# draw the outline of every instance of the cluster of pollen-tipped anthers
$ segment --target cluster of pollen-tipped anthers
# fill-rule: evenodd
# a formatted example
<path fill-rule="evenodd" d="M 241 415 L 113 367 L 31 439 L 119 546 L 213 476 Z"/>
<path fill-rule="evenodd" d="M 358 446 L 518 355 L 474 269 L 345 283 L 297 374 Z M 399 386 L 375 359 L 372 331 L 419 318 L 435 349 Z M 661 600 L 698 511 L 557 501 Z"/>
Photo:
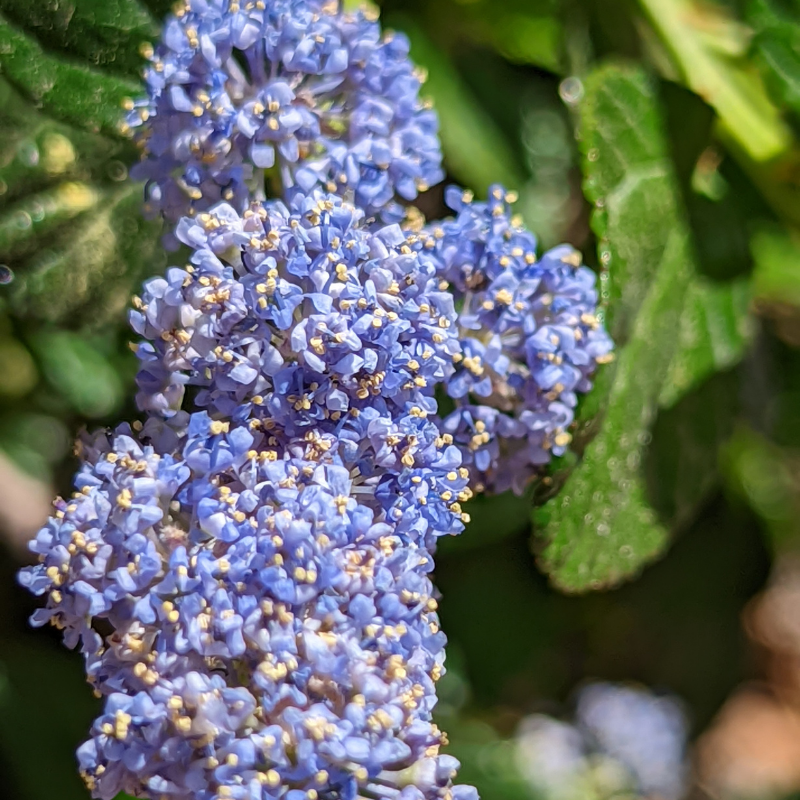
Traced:
<path fill-rule="evenodd" d="M 470 518 L 462 506 L 478 488 L 520 483 L 567 444 L 575 401 L 612 346 L 595 314 L 594 276 L 570 249 L 557 249 L 537 260 L 534 238 L 509 216 L 510 195 L 498 187 L 480 204 L 457 192 L 448 198 L 457 218 L 430 226 L 396 205 L 441 178 L 435 115 L 418 100 L 419 81 L 402 36 L 382 37 L 374 19 L 319 0 L 191 0 L 169 18 L 147 74 L 149 96 L 129 111 L 143 155 L 147 203 L 173 224 L 169 235 L 192 250 L 188 263 L 146 283 L 131 315 L 140 363 L 137 402 L 146 420 L 84 441 L 73 499 L 57 502 L 55 515 L 31 545 L 40 563 L 23 571 L 21 581 L 48 602 L 32 621 L 62 628 L 68 645 L 82 649 L 90 682 L 106 704 L 78 758 L 93 795 L 108 800 L 121 791 L 155 800 L 475 800 L 475 789 L 452 784 L 458 762 L 437 752 L 445 740 L 431 719 L 444 658 L 430 573 L 438 536 L 460 533 Z M 451 396 L 456 410 L 441 418 L 436 391 Z M 264 199 L 265 185 L 280 186 L 278 199 Z"/>

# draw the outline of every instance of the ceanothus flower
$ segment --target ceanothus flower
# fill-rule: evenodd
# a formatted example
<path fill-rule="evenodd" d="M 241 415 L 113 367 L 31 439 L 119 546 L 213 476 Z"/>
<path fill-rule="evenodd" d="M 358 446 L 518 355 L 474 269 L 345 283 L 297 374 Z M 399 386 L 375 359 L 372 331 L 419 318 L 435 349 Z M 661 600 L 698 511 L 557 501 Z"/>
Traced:
<path fill-rule="evenodd" d="M 314 192 L 307 197 L 296 197 L 289 207 L 279 200 L 253 205 L 240 216 L 229 204 L 221 204 L 194 218 L 184 218 L 177 227 L 177 236 L 194 250 L 189 266 L 148 281 L 131 317 L 133 329 L 149 340 L 140 346 L 139 406 L 166 415 L 179 408 L 185 383 L 201 387 L 194 402 L 229 419 L 244 402 L 264 407 L 275 426 L 292 438 L 309 428 L 338 432 L 351 419 L 369 408 L 392 420 L 412 412 L 430 416 L 437 411 L 433 388 L 451 376 L 460 353 L 453 296 L 442 289 L 433 259 L 412 249 L 398 224 L 375 229 L 362 226 L 363 214 L 335 195 Z"/>
<path fill-rule="evenodd" d="M 243 212 L 253 197 L 264 198 L 264 181 L 278 179 L 284 192 L 309 190 L 317 184 L 353 200 L 369 217 L 382 210 L 399 220 L 396 197 L 408 200 L 443 178 L 436 114 L 418 97 L 422 76 L 408 58 L 409 42 L 401 33 L 381 34 L 379 23 L 369 11 L 343 12 L 337 0 L 188 0 L 167 22 L 146 74 L 148 98 L 130 103 L 127 124 L 142 149 L 143 159 L 132 174 L 147 181 L 145 209 L 172 222 L 226 200 Z"/>
<path fill-rule="evenodd" d="M 579 253 L 565 245 L 537 257 L 536 240 L 510 212 L 514 195 L 495 185 L 487 202 L 474 202 L 470 193 L 450 188 L 445 198 L 457 216 L 441 223 L 435 223 L 410 236 L 417 251 L 435 256 L 443 285 L 448 285 L 459 310 L 458 325 L 461 349 L 454 357 L 458 369 L 444 380 L 447 392 L 457 407 L 441 423 L 444 430 L 455 438 L 482 483 L 500 491 L 511 485 L 519 492 L 535 470 L 566 451 L 578 393 L 589 391 L 596 366 L 611 360 L 613 344 L 597 314 L 596 274 L 582 264 Z"/>
<path fill-rule="evenodd" d="M 310 432 L 300 440 L 278 442 L 258 417 L 235 425 L 198 412 L 129 426 L 86 440 L 73 498 L 58 502 L 56 513 L 31 545 L 40 563 L 21 572 L 21 582 L 48 602 L 34 617 L 34 625 L 51 623 L 64 630 L 65 641 L 84 652 L 89 680 L 106 703 L 79 755 L 82 773 L 95 796 L 108 800 L 121 791 L 152 798 L 266 800 L 369 795 L 406 800 L 473 799 L 475 790 L 451 785 L 458 761 L 437 753 L 444 737 L 431 721 L 436 681 L 443 672 L 445 637 L 439 630 L 429 551 L 407 536 L 378 503 L 365 504 L 338 456 L 333 437 Z"/>
<path fill-rule="evenodd" d="M 502 488 L 512 473 L 520 480 L 567 446 L 576 398 L 612 347 L 596 315 L 594 277 L 568 249 L 555 250 L 536 261 L 534 238 L 508 217 L 508 196 L 498 187 L 484 205 L 449 193 L 456 218 L 421 231 L 399 206 L 442 178 L 436 115 L 419 98 L 421 77 L 408 59 L 409 41 L 399 34 L 383 35 L 369 12 L 343 12 L 337 0 L 187 0 L 167 21 L 147 74 L 148 98 L 131 103 L 127 123 L 143 153 L 133 175 L 146 181 L 146 210 L 171 222 L 170 241 L 190 247 L 190 263 L 147 282 L 130 318 L 140 342 L 137 402 L 147 420 L 83 439 L 73 497 L 56 501 L 56 512 L 30 545 L 39 563 L 20 572 L 20 582 L 47 602 L 31 618 L 34 625 L 54 624 L 84 657 L 88 679 L 105 704 L 77 758 L 92 795 L 109 800 L 121 792 L 159 800 L 478 800 L 474 788 L 452 785 L 459 762 L 438 752 L 447 740 L 432 721 L 445 644 L 430 576 L 438 537 L 462 532 L 476 479 Z M 445 389 L 456 408 L 442 420 L 435 391 Z"/>

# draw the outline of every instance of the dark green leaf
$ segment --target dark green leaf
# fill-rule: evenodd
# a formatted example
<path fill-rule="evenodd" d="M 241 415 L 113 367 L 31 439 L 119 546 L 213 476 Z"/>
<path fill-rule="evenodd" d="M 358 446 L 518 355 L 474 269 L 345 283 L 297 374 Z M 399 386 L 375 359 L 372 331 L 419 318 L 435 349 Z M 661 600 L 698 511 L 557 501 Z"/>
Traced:
<path fill-rule="evenodd" d="M 158 35 L 158 29 L 149 13 L 135 0 L 39 0 L 32 2 L 25 0 L 0 0 L 0 9 L 10 22 L 27 30 L 47 48 L 55 49 L 111 71 L 121 72 L 137 78 L 143 64 L 140 46 L 151 41 Z"/>
<path fill-rule="evenodd" d="M 0 742 L 13 770 L 13 776 L 28 798 L 56 797 L 62 800 L 85 800 L 88 793 L 76 770 L 74 750 L 85 739 L 98 705 L 85 681 L 80 661 L 74 654 L 39 643 L 34 647 L 13 643 L 3 647 L 2 674 L 9 687 L 3 694 L 0 712 Z"/>
<path fill-rule="evenodd" d="M 169 14 L 176 5 L 175 0 L 142 0 L 143 3 L 155 18 L 160 21 Z"/>
<path fill-rule="evenodd" d="M 121 108 L 124 100 L 140 93 L 142 89 L 138 82 L 118 77 L 93 69 L 82 63 L 62 60 L 45 52 L 38 43 L 0 16 L 0 69 L 5 76 L 37 104 L 55 118 L 95 132 L 100 131 L 116 136 L 120 135 Z"/>
<path fill-rule="evenodd" d="M 639 68 L 612 66 L 598 68 L 586 79 L 580 124 L 587 197 L 596 207 L 592 222 L 599 239 L 600 260 L 608 269 L 603 289 L 608 301 L 608 323 L 618 345 L 616 370 L 600 377 L 608 387 L 608 408 L 599 433 L 586 448 L 583 459 L 567 479 L 561 493 L 536 512 L 537 532 L 547 540 L 539 561 L 558 586 L 572 592 L 613 585 L 630 576 L 665 549 L 670 531 L 651 504 L 643 468 L 660 400 L 674 401 L 715 369 L 734 363 L 741 354 L 747 333 L 741 318 L 747 291 L 742 285 L 714 286 L 698 278 L 672 166 L 667 154 L 655 88 Z M 674 463 L 683 466 L 682 455 Z"/>
<path fill-rule="evenodd" d="M 446 553 L 496 544 L 500 540 L 516 535 L 525 530 L 529 523 L 531 500 L 528 496 L 518 496 L 510 492 L 493 496 L 479 495 L 464 506 L 464 510 L 470 517 L 467 535 L 452 537 L 442 537 L 438 544 L 440 552 Z"/>

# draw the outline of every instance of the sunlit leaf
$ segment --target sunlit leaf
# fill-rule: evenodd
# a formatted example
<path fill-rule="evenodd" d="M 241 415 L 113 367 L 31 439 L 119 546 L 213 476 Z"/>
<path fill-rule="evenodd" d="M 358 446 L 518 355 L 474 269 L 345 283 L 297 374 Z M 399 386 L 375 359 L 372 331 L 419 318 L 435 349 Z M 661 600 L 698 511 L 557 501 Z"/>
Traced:
<path fill-rule="evenodd" d="M 109 166 L 125 152 L 125 143 L 110 140 L 100 135 L 89 133 L 55 121 L 39 111 L 6 80 L 0 77 L 0 106 L 4 110 L 0 120 L 0 208 L 6 207 L 22 196 L 29 195 L 59 181 L 70 180 L 93 182 L 98 179 L 107 180 Z"/>
<path fill-rule="evenodd" d="M 118 325 L 124 322 L 124 307 L 142 279 L 165 266 L 165 255 L 159 244 L 159 224 L 146 222 L 141 215 L 141 187 L 126 180 L 126 145 L 100 135 L 88 133 L 55 121 L 36 109 L 5 81 L 0 78 L 0 103 L 10 110 L 6 136 L 0 142 L 0 263 L 8 265 L 16 279 L 3 293 L 15 315 L 66 323 L 73 327 L 104 324 L 116 318 Z"/>
<path fill-rule="evenodd" d="M 540 16 L 530 13 L 502 13 L 496 6 L 492 6 L 488 18 L 492 40 L 500 53 L 512 62 L 535 65 L 556 72 L 561 70 L 561 50 L 562 31 L 560 21 L 556 16 Z"/>
<path fill-rule="evenodd" d="M 754 234 L 751 240 L 751 247 L 755 264 L 753 275 L 753 296 L 758 303 L 776 303 L 790 305 L 800 308 L 800 242 L 784 231 L 775 229 L 761 229 Z"/>
<path fill-rule="evenodd" d="M 4 398 L 22 397 L 35 387 L 38 377 L 36 365 L 28 349 L 19 341 L 9 336 L 2 336 L 0 340 L 0 375 L 3 375 L 3 379 L 0 383 L 0 395 Z"/>

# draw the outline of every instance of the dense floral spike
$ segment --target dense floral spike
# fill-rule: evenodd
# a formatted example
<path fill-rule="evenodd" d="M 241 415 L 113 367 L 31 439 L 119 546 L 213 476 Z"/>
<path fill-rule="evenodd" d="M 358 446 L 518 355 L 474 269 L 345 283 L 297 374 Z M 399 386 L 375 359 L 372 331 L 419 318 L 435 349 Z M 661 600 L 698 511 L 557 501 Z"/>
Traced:
<path fill-rule="evenodd" d="M 73 499 L 57 502 L 56 514 L 31 545 L 40 563 L 22 572 L 21 582 L 48 601 L 32 621 L 63 628 L 67 645 L 82 648 L 89 679 L 106 703 L 78 757 L 93 795 L 109 800 L 121 791 L 158 800 L 396 800 L 474 800 L 474 789 L 451 785 L 458 762 L 437 752 L 445 738 L 430 720 L 444 657 L 430 575 L 437 537 L 463 530 L 471 477 L 504 485 L 500 462 L 522 482 L 530 469 L 566 447 L 575 399 L 612 346 L 595 316 L 594 276 L 563 248 L 536 261 L 534 239 L 508 218 L 507 195 L 497 188 L 486 205 L 451 194 L 456 219 L 425 231 L 405 220 L 398 204 L 442 178 L 436 118 L 418 99 L 420 80 L 408 58 L 408 41 L 399 35 L 381 37 L 376 21 L 326 0 L 189 0 L 168 21 L 147 75 L 149 99 L 131 105 L 128 123 L 144 152 L 137 176 L 146 179 L 149 211 L 175 223 L 174 238 L 192 249 L 190 264 L 147 282 L 130 321 L 141 337 L 138 403 L 148 420 L 86 441 Z M 436 387 L 445 387 L 457 409 L 443 421 L 437 416 Z M 265 201 L 266 182 L 281 199 Z"/>
<path fill-rule="evenodd" d="M 443 177 L 436 115 L 418 97 L 422 77 L 408 59 L 409 42 L 402 34 L 383 34 L 370 12 L 343 13 L 336 0 L 190 0 L 166 22 L 163 37 L 146 74 L 149 98 L 132 104 L 127 123 L 144 151 L 134 176 L 147 180 L 147 208 L 173 222 L 225 199 L 243 212 L 252 197 L 262 194 L 265 171 L 274 169 L 285 191 L 297 189 L 306 192 L 318 184 L 351 199 L 369 215 L 398 206 L 394 197 L 409 200 Z"/>
<path fill-rule="evenodd" d="M 589 391 L 596 366 L 611 359 L 612 343 L 597 315 L 596 274 L 582 265 L 579 253 L 565 245 L 537 257 L 536 240 L 511 213 L 514 194 L 493 186 L 487 202 L 473 202 L 471 194 L 450 188 L 446 198 L 457 217 L 421 230 L 415 247 L 436 257 L 441 278 L 448 283 L 460 310 L 458 323 L 461 346 L 456 374 L 446 380 L 447 391 L 457 407 L 443 422 L 444 430 L 453 435 L 483 482 L 500 491 L 510 485 L 520 491 L 536 468 L 564 453 L 571 439 L 568 429 L 572 421 L 578 393 Z"/>
<path fill-rule="evenodd" d="M 176 416 L 169 424 L 151 418 L 139 433 L 124 425 L 111 437 L 101 433 L 86 443 L 73 499 L 58 503 L 56 513 L 32 545 L 41 563 L 22 572 L 22 582 L 48 602 L 33 620 L 62 627 L 68 645 L 82 645 L 90 681 L 107 702 L 79 756 L 82 770 L 96 797 L 111 799 L 119 791 L 152 797 L 258 799 L 375 796 L 406 799 L 474 797 L 474 790 L 451 786 L 457 761 L 437 754 L 444 737 L 431 722 L 435 682 L 443 671 L 444 635 L 439 631 L 428 550 L 408 541 L 390 521 L 354 497 L 351 478 L 325 436 L 280 444 L 259 424 L 229 425 L 200 413 Z"/>
<path fill-rule="evenodd" d="M 362 226 L 363 213 L 334 195 L 317 192 L 296 199 L 287 207 L 281 200 L 254 204 L 240 216 L 229 204 L 220 204 L 195 219 L 184 218 L 176 228 L 180 240 L 194 249 L 190 265 L 149 281 L 131 319 L 134 329 L 153 343 L 140 348 L 139 402 L 142 408 L 163 413 L 179 405 L 182 383 L 204 386 L 195 402 L 227 417 L 243 402 L 260 398 L 277 425 L 291 437 L 312 426 L 325 426 L 368 408 L 378 408 L 393 417 L 415 406 L 428 414 L 436 413 L 433 387 L 453 373 L 460 349 L 455 330 L 456 315 L 451 293 L 441 290 L 433 259 L 413 251 L 396 223 L 373 231 Z"/>
<path fill-rule="evenodd" d="M 132 317 L 133 328 L 150 340 L 140 345 L 139 405 L 167 416 L 181 406 L 184 383 L 202 386 L 194 401 L 227 419 L 255 415 L 281 437 L 297 437 L 311 431 L 334 435 L 343 463 L 357 474 L 359 484 L 375 492 L 401 529 L 420 538 L 461 531 L 466 517 L 460 505 L 472 495 L 458 450 L 428 417 L 437 411 L 433 388 L 454 373 L 460 350 L 452 294 L 442 291 L 433 260 L 410 249 L 405 235 L 397 224 L 370 231 L 361 225 L 362 214 L 336 196 L 317 192 L 306 198 L 296 198 L 289 209 L 280 201 L 252 205 L 241 217 L 229 204 L 221 204 L 194 219 L 184 218 L 176 229 L 183 243 L 196 248 L 190 265 L 149 281 Z"/>

